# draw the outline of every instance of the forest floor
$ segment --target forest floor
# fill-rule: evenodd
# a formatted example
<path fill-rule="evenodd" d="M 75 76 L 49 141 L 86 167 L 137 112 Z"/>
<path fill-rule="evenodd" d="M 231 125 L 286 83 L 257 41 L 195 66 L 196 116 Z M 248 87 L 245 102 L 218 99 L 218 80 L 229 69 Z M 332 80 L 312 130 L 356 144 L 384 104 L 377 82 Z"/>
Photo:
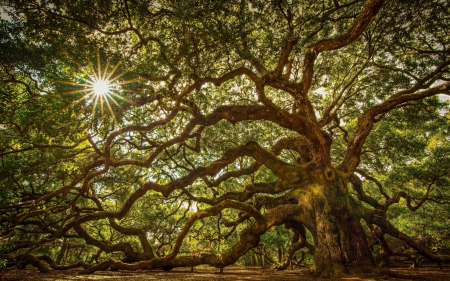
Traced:
<path fill-rule="evenodd" d="M 279 271 L 275 269 L 264 269 L 256 267 L 231 266 L 224 268 L 223 273 L 219 273 L 217 269 L 209 267 L 196 267 L 193 273 L 189 268 L 177 268 L 171 271 L 167 272 L 157 270 L 151 271 L 122 271 L 118 272 L 110 271 L 100 271 L 90 275 L 78 275 L 79 270 L 55 271 L 44 274 L 37 271 L 36 269 L 27 267 L 25 270 L 10 269 L 0 270 L 0 280 L 9 281 L 46 281 L 69 280 L 101 280 L 114 281 L 118 280 L 135 281 L 155 281 L 172 280 L 195 281 L 211 281 L 220 280 L 224 281 L 245 280 L 272 281 L 284 280 L 289 281 L 297 280 L 308 281 L 317 280 L 310 275 L 308 267 L 303 267 L 291 270 Z M 363 280 L 367 281 L 392 280 L 404 281 L 409 280 L 431 280 L 435 281 L 446 280 L 450 280 L 450 266 L 444 266 L 442 270 L 435 266 L 424 266 L 417 269 L 409 269 L 405 267 L 391 268 L 393 272 L 403 275 L 402 279 L 391 277 L 374 277 L 369 274 L 363 276 L 359 275 L 357 276 L 351 275 L 341 278 L 331 280 L 343 280 L 356 281 Z"/>

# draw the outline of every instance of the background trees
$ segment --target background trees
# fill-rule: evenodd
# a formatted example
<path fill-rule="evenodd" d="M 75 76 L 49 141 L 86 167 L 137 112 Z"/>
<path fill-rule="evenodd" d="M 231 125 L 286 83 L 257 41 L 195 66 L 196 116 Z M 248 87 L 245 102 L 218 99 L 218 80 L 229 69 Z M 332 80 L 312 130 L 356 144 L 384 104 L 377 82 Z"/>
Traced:
<path fill-rule="evenodd" d="M 250 250 L 269 262 L 301 247 L 315 257 L 316 275 L 336 275 L 353 267 L 374 265 L 370 245 L 386 264 L 393 255 L 419 262 L 422 257 L 438 262 L 449 260 L 441 251 L 448 246 L 447 216 L 449 197 L 448 120 L 449 66 L 448 5 L 443 1 L 374 1 L 121 1 L 3 1 L 1 40 L 1 190 L 2 258 L 10 264 L 30 263 L 43 271 L 83 265 L 88 273 L 101 269 L 169 268 L 207 264 L 222 268 L 237 261 Z M 97 76 L 112 81 L 108 95 L 92 94 L 89 84 Z"/>

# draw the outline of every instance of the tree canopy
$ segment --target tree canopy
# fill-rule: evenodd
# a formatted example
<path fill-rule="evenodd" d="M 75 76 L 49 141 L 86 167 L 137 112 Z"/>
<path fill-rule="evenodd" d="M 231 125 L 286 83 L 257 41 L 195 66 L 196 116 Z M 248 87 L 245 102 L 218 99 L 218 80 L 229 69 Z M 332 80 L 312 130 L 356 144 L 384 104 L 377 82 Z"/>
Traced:
<path fill-rule="evenodd" d="M 325 277 L 371 269 L 380 262 L 388 264 L 395 258 L 407 259 L 419 267 L 421 259 L 439 263 L 450 260 L 446 252 L 450 247 L 450 133 L 450 21 L 448 0 L 323 0 L 252 0 L 246 1 L 144 0 L 3 0 L 1 7 L 0 68 L 0 257 L 4 266 L 31 264 L 43 272 L 84 266 L 83 274 L 103 270 L 170 268 L 205 264 L 221 268 L 237 263 L 255 263 L 254 255 L 284 270 L 299 251 L 314 259 L 314 275 Z"/>

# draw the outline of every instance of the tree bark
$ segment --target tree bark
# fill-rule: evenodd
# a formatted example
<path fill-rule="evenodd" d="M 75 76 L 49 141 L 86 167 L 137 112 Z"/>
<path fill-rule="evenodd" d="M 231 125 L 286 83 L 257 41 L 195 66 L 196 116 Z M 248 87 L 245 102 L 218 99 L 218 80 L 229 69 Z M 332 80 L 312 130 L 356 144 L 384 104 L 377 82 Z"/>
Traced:
<path fill-rule="evenodd" d="M 330 182 L 324 181 L 316 185 L 314 190 L 315 196 L 311 198 L 313 223 L 315 228 L 312 232 L 314 237 L 316 249 L 314 254 L 315 270 L 315 275 L 325 277 L 340 276 L 349 272 L 349 271 L 356 272 L 364 271 L 365 268 L 374 266 L 374 262 L 364 229 L 360 223 L 359 207 L 355 205 L 347 192 L 345 181 L 338 176 Z"/>

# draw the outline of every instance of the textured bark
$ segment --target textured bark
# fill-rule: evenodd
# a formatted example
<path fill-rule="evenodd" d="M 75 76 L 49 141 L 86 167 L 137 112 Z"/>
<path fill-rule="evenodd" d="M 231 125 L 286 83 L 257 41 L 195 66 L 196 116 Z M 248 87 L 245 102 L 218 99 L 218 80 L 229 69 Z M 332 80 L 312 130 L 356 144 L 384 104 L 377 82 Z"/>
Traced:
<path fill-rule="evenodd" d="M 360 268 L 374 266 L 373 260 L 364 229 L 360 223 L 360 218 L 361 214 L 357 206 L 355 206 L 347 191 L 344 179 L 334 173 L 330 177 L 331 181 L 323 180 L 309 187 L 309 191 L 300 193 L 299 202 L 310 202 L 311 218 L 311 222 L 305 224 L 313 235 L 316 249 L 314 254 L 315 270 L 316 276 L 327 277 L 338 276 Z"/>
<path fill-rule="evenodd" d="M 345 210 L 340 210 L 335 212 L 328 210 L 326 205 L 318 204 L 316 211 L 317 234 L 316 241 L 316 253 L 314 257 L 316 269 L 316 274 L 323 277 L 338 276 L 343 273 L 348 273 L 349 268 L 355 268 L 375 265 L 373 261 L 363 228 L 355 219 L 351 213 Z"/>
<path fill-rule="evenodd" d="M 307 17 L 303 18 L 303 7 L 299 7 L 302 15 L 289 8 L 285 11 L 286 2 L 278 1 L 279 8 L 287 22 L 289 29 L 287 34 L 282 29 L 272 38 L 284 38 L 285 44 L 276 60 L 272 55 L 265 57 L 264 52 L 266 43 L 248 47 L 248 43 L 268 40 L 263 30 L 257 29 L 266 25 L 257 26 L 247 35 L 247 28 L 238 28 L 229 34 L 220 32 L 219 37 L 209 31 L 213 26 L 208 27 L 208 31 L 191 26 L 192 30 L 179 37 L 177 33 L 158 38 L 151 36 L 145 37 L 145 26 L 155 26 L 155 34 L 164 34 L 168 29 L 158 30 L 156 23 L 160 21 L 158 14 L 154 14 L 155 25 L 139 20 L 141 13 L 129 12 L 146 6 L 136 3 L 128 7 L 128 1 L 119 1 L 117 6 L 123 8 L 121 14 L 126 15 L 126 19 L 116 19 L 120 22 L 128 23 L 129 27 L 114 31 L 115 23 L 101 20 L 97 15 L 87 15 L 86 19 L 92 17 L 92 23 L 70 9 L 58 8 L 59 4 L 53 8 L 36 1 L 10 1 L 11 13 L 14 9 L 13 4 L 17 2 L 17 31 L 21 28 L 20 22 L 28 17 L 30 12 L 37 12 L 30 18 L 36 18 L 40 14 L 44 20 L 37 27 L 29 26 L 29 33 L 43 34 L 40 25 L 45 26 L 45 22 L 63 23 L 57 20 L 64 19 L 64 26 L 71 22 L 93 31 L 99 32 L 105 36 L 125 35 L 129 32 L 134 33 L 142 45 L 133 50 L 133 54 L 149 43 L 154 43 L 148 50 L 141 53 L 144 61 L 146 53 L 154 59 L 158 51 L 159 60 L 150 60 L 156 63 L 153 67 L 133 70 L 133 75 L 143 76 L 146 85 L 136 86 L 136 90 L 121 89 L 125 92 L 142 91 L 143 96 L 136 95 L 133 106 L 143 106 L 144 111 L 131 111 L 127 118 L 133 116 L 133 120 L 124 119 L 117 127 L 105 128 L 105 133 L 82 136 L 65 134 L 65 119 L 58 119 L 52 124 L 44 122 L 35 127 L 28 121 L 21 124 L 9 124 L 17 128 L 20 135 L 10 138 L 15 142 L 0 151 L 0 157 L 7 159 L 14 154 L 27 153 L 35 150 L 56 157 L 50 162 L 43 162 L 50 171 L 56 166 L 55 172 L 48 172 L 51 188 L 47 188 L 47 183 L 42 184 L 36 194 L 28 175 L 42 175 L 41 169 L 31 170 L 11 177 L 16 186 L 25 191 L 29 188 L 20 182 L 28 183 L 33 192 L 25 196 L 17 195 L 22 199 L 10 206 L 0 206 L 0 210 L 5 210 L 0 217 L 0 224 L 5 225 L 7 230 L 2 231 L 1 241 L 10 241 L 9 233 L 13 234 L 17 229 L 27 237 L 33 233 L 42 238 L 38 240 L 21 238 L 14 241 L 14 248 L 8 251 L 17 255 L 10 260 L 18 260 L 18 266 L 31 264 L 43 272 L 53 269 L 64 269 L 86 265 L 82 263 L 71 265 L 61 265 L 70 245 L 65 240 L 55 262 L 48 256 L 36 257 L 30 253 L 39 252 L 39 247 L 53 241 L 57 238 L 72 239 L 83 239 L 85 244 L 96 247 L 99 251 L 91 258 L 91 263 L 97 260 L 97 264 L 82 273 L 90 273 L 105 269 L 124 270 L 149 269 L 160 268 L 167 270 L 177 267 L 192 267 L 197 265 L 206 264 L 219 268 L 222 273 L 224 267 L 233 264 L 250 250 L 260 245 L 260 237 L 271 227 L 284 224 L 295 233 L 294 238 L 286 255 L 286 260 L 279 268 L 287 268 L 296 251 L 305 246 L 315 258 L 315 276 L 330 277 L 360 270 L 374 265 L 366 234 L 360 222 L 364 218 L 372 231 L 375 224 L 381 232 L 376 236 L 387 257 L 394 255 L 413 258 L 417 255 L 438 262 L 450 261 L 450 256 L 437 255 L 424 249 L 421 245 L 386 221 L 386 212 L 391 205 L 396 204 L 403 198 L 411 212 L 416 210 L 429 199 L 431 185 L 429 185 L 426 194 L 420 202 L 412 206 L 413 198 L 406 192 L 402 191 L 391 197 L 383 189 L 380 182 L 361 171 L 357 170 L 365 142 L 375 126 L 387 113 L 402 106 L 414 106 L 412 102 L 443 93 L 449 95 L 450 83 L 448 79 L 448 69 L 450 62 L 447 49 L 441 51 L 437 49 L 431 51 L 442 56 L 441 62 L 431 63 L 422 70 L 423 74 L 410 74 L 405 70 L 395 69 L 376 62 L 385 55 L 392 56 L 397 50 L 383 52 L 385 44 L 374 38 L 386 35 L 381 30 L 384 24 L 390 24 L 390 17 L 385 19 L 383 15 L 375 21 L 373 26 L 369 26 L 377 16 L 385 1 L 377 0 L 350 1 L 346 3 L 335 0 L 322 3 L 322 12 L 318 10 L 312 14 L 306 12 Z M 169 234 L 169 239 L 158 245 L 171 247 L 167 254 L 155 253 L 150 242 L 158 234 L 146 225 L 142 230 L 128 220 L 146 217 L 139 214 L 134 215 L 133 211 L 150 192 L 159 194 L 160 198 L 175 196 L 183 203 L 188 199 L 190 208 L 192 203 L 201 204 L 197 211 L 186 210 L 176 226 Z M 238 239 L 230 248 L 220 253 L 198 252 L 190 256 L 180 256 L 183 240 L 192 238 L 188 234 L 199 220 L 218 216 L 218 234 L 211 239 L 224 239 L 219 225 L 222 220 L 222 210 L 231 209 L 239 212 L 238 218 L 233 217 L 234 222 L 226 222 L 226 226 L 234 227 L 225 240 L 238 229 Z M 217 128 L 221 131 L 221 121 L 230 123 L 234 125 L 239 122 L 269 122 L 273 125 L 289 131 L 288 136 L 283 138 L 276 133 L 268 139 L 256 136 L 241 141 L 240 133 L 232 137 L 233 146 L 216 144 L 216 137 L 209 133 L 205 133 L 207 128 Z M 414 80 L 409 84 L 405 81 L 389 90 L 382 87 L 376 83 L 364 90 L 365 76 L 373 72 L 373 66 L 405 74 Z M 327 64 L 327 52 L 334 52 L 339 57 L 343 48 L 358 49 L 358 55 L 354 64 L 345 75 L 324 75 L 327 71 L 334 73 L 333 68 L 317 71 Z M 175 9 L 170 5 L 168 10 L 163 4 L 152 7 L 161 6 L 162 20 L 170 10 L 167 23 L 175 28 L 187 19 L 191 22 L 193 17 Z M 384 204 L 365 194 L 361 182 L 354 174 L 355 172 L 376 183 L 381 194 L 386 199 Z M 413 255 L 398 253 L 391 250 L 383 235 L 389 235 L 403 241 L 417 252 Z M 55 133 L 57 137 L 47 138 L 51 142 L 56 141 L 62 144 L 47 144 L 34 142 L 35 134 L 30 128 L 30 141 L 27 136 L 28 132 L 21 132 L 28 126 L 37 131 L 45 127 L 45 124 L 50 125 L 48 129 L 49 136 Z M 176 167 L 166 180 L 157 180 L 150 173 L 139 180 L 132 174 L 124 173 L 126 169 L 143 171 L 148 170 L 154 173 L 162 173 L 165 168 L 171 169 L 173 163 Z M 108 220 L 111 231 L 110 239 L 104 238 L 100 232 L 96 235 L 94 229 L 95 221 Z M 250 5 L 246 14 L 247 4 L 241 0 L 242 27 L 246 26 L 250 15 L 257 15 L 258 7 Z M 323 104 L 316 108 L 319 103 L 314 93 L 319 86 L 333 87 L 333 93 L 323 97 Z M 208 62 L 210 58 L 202 57 L 203 51 L 199 50 L 194 42 L 202 39 L 208 40 L 208 51 L 215 60 Z M 111 194 L 107 195 L 96 194 L 96 183 L 108 185 L 110 175 L 114 175 L 111 179 Z M 77 162 L 77 169 L 72 170 L 69 177 L 59 169 L 59 163 L 72 162 Z M 111 208 L 109 197 L 116 199 L 116 194 L 121 189 L 126 189 L 128 193 L 115 208 Z M 2 82 L 22 84 L 31 96 L 35 95 L 32 88 L 26 86 L 28 82 L 16 80 L 13 73 L 3 73 L 12 78 Z M 364 101 L 364 95 L 380 89 L 388 92 L 373 96 L 376 103 L 372 106 Z M 101 253 L 114 254 L 120 252 L 124 257 L 123 261 L 117 261 L 108 256 L 106 261 L 98 260 Z M 70 59 L 65 55 L 73 53 L 63 49 L 65 45 L 61 43 L 61 57 L 57 60 L 64 70 L 65 61 Z M 228 82 L 248 85 L 242 88 L 243 96 L 234 95 L 235 86 Z M 271 170 L 270 182 L 258 182 L 265 177 L 259 175 L 265 173 L 261 166 Z M 358 117 L 354 127 L 350 122 L 344 128 L 340 127 L 340 121 Z M 220 190 L 221 185 L 233 178 L 238 179 L 232 182 L 234 188 Z M 350 179 L 359 201 L 346 190 Z M 306 229 L 310 231 L 314 239 L 314 246 L 306 242 Z M 207 91 L 213 89 L 206 99 L 196 97 L 200 90 Z M 132 236 L 140 241 L 141 247 L 136 249 L 134 242 L 122 236 Z M 45 36 L 37 40 L 44 46 L 52 46 L 53 41 L 46 41 Z M 262 251 L 253 257 L 253 265 L 259 257 L 260 265 L 264 263 Z M 84 29 L 77 33 L 74 25 L 74 40 L 87 34 Z M 18 110 L 18 117 L 29 109 L 33 112 L 40 107 L 26 107 L 24 102 L 25 111 Z M 296 152 L 288 159 L 281 154 L 287 150 Z M 99 73 L 105 71 L 102 76 L 106 76 L 108 67 L 101 71 L 101 60 L 98 54 Z M 196 155 L 184 154 L 180 164 L 181 154 L 186 149 L 194 151 Z M 42 73 L 51 83 L 56 77 L 44 75 L 44 69 L 39 69 L 38 73 Z M 336 83 L 318 82 L 324 78 L 337 79 Z M 74 253 L 75 258 L 81 259 L 81 254 L 86 248 L 77 248 L 78 256 Z M 353 87 L 355 92 L 362 91 L 361 100 L 357 99 L 352 92 Z M 86 90 L 62 93 L 56 87 L 55 92 L 64 95 L 71 93 L 81 93 Z M 343 51 L 344 58 L 353 59 L 348 49 Z M 339 140 L 340 133 L 336 134 L 336 127 L 343 131 L 343 141 Z M 158 69 L 159 67 L 162 73 L 139 73 Z M 163 82 L 153 90 L 150 82 Z M 1 131 L 10 132 L 6 123 L 1 126 Z M 352 111 L 363 110 L 362 114 L 354 117 Z M 131 59 L 126 62 L 130 70 L 135 59 Z M 214 9 L 214 13 L 224 11 L 220 5 Z M 367 203 L 374 209 L 365 209 L 361 202 Z M 184 48 L 193 45 L 195 50 L 187 52 Z M 264 147 L 273 142 L 277 143 L 269 150 Z M 207 146 L 216 145 L 213 151 L 206 151 Z M 287 93 L 289 100 L 285 98 L 277 92 Z M 191 64 L 191 59 L 198 56 L 198 61 Z M 11 163 L 22 162 L 18 156 Z M 59 104 L 55 109 L 49 106 L 49 111 L 59 110 Z M 73 82 L 62 84 L 84 86 Z M 252 91 L 247 102 L 246 91 Z M 203 154 L 201 143 L 207 143 Z M 409 58 L 403 63 L 399 57 L 398 65 L 408 62 Z M 276 14 L 271 14 L 270 19 L 277 19 Z M 196 193 L 197 185 L 201 187 L 201 192 Z M 59 153 L 51 154 L 52 150 L 63 151 Z M 224 60 L 220 59 L 223 54 L 229 57 Z M 219 101 L 223 98 L 231 98 L 225 102 Z M 342 146 L 335 151 L 341 155 L 336 154 L 334 150 L 336 146 Z M 84 150 L 87 156 L 79 157 Z M 333 21 L 341 22 L 333 27 Z M 234 164 L 242 160 L 240 167 Z M 91 114 L 94 119 L 95 105 Z M 22 25 L 26 27 L 28 23 L 24 20 Z M 75 44 L 66 46 L 71 50 Z M 134 81 L 144 82 L 140 77 Z M 37 156 L 29 153 L 30 159 Z M 123 180 L 114 180 L 123 175 Z M 280 261 L 283 253 L 278 252 Z M 261 12 L 271 12 L 265 8 Z M 155 101 L 160 105 L 150 105 Z M 428 47 L 435 46 L 440 44 L 434 43 Z M 111 74 L 112 75 L 119 64 L 117 64 Z M 9 65 L 2 67 L 7 71 Z M 314 13 L 321 18 L 315 19 Z M 192 1 L 192 10 L 196 7 Z M 359 59 L 365 62 L 361 66 Z M 123 81 L 116 85 L 125 85 Z M 215 94 L 221 98 L 215 100 Z M 200 20 L 205 14 L 195 19 Z M 26 68 L 15 66 L 14 69 Z M 425 32 L 423 38 L 429 37 Z M 330 97 L 332 101 L 326 106 Z M 321 26 L 314 27 L 316 22 Z M 57 123 L 64 125 L 58 128 Z M 102 48 L 100 44 L 94 48 Z M 221 49 L 215 49 L 216 44 Z M 412 49 L 415 52 L 425 52 Z M 229 91 L 231 96 L 225 96 Z M 178 152 L 172 154 L 172 149 Z M 275 46 L 281 47 L 274 41 Z M 240 183 L 246 184 L 241 188 Z M 223 26 L 228 25 L 225 20 Z M 46 140 L 43 133 L 42 140 Z M 233 39 L 228 41 L 227 36 Z M 103 105 L 101 114 L 103 118 Z M 121 222 L 116 221 L 127 218 Z M 368 53 L 365 58 L 366 48 Z M 363 105 L 358 105 L 363 100 Z M 179 64 L 180 68 L 173 64 Z M 204 192 L 203 188 L 210 192 Z"/>

